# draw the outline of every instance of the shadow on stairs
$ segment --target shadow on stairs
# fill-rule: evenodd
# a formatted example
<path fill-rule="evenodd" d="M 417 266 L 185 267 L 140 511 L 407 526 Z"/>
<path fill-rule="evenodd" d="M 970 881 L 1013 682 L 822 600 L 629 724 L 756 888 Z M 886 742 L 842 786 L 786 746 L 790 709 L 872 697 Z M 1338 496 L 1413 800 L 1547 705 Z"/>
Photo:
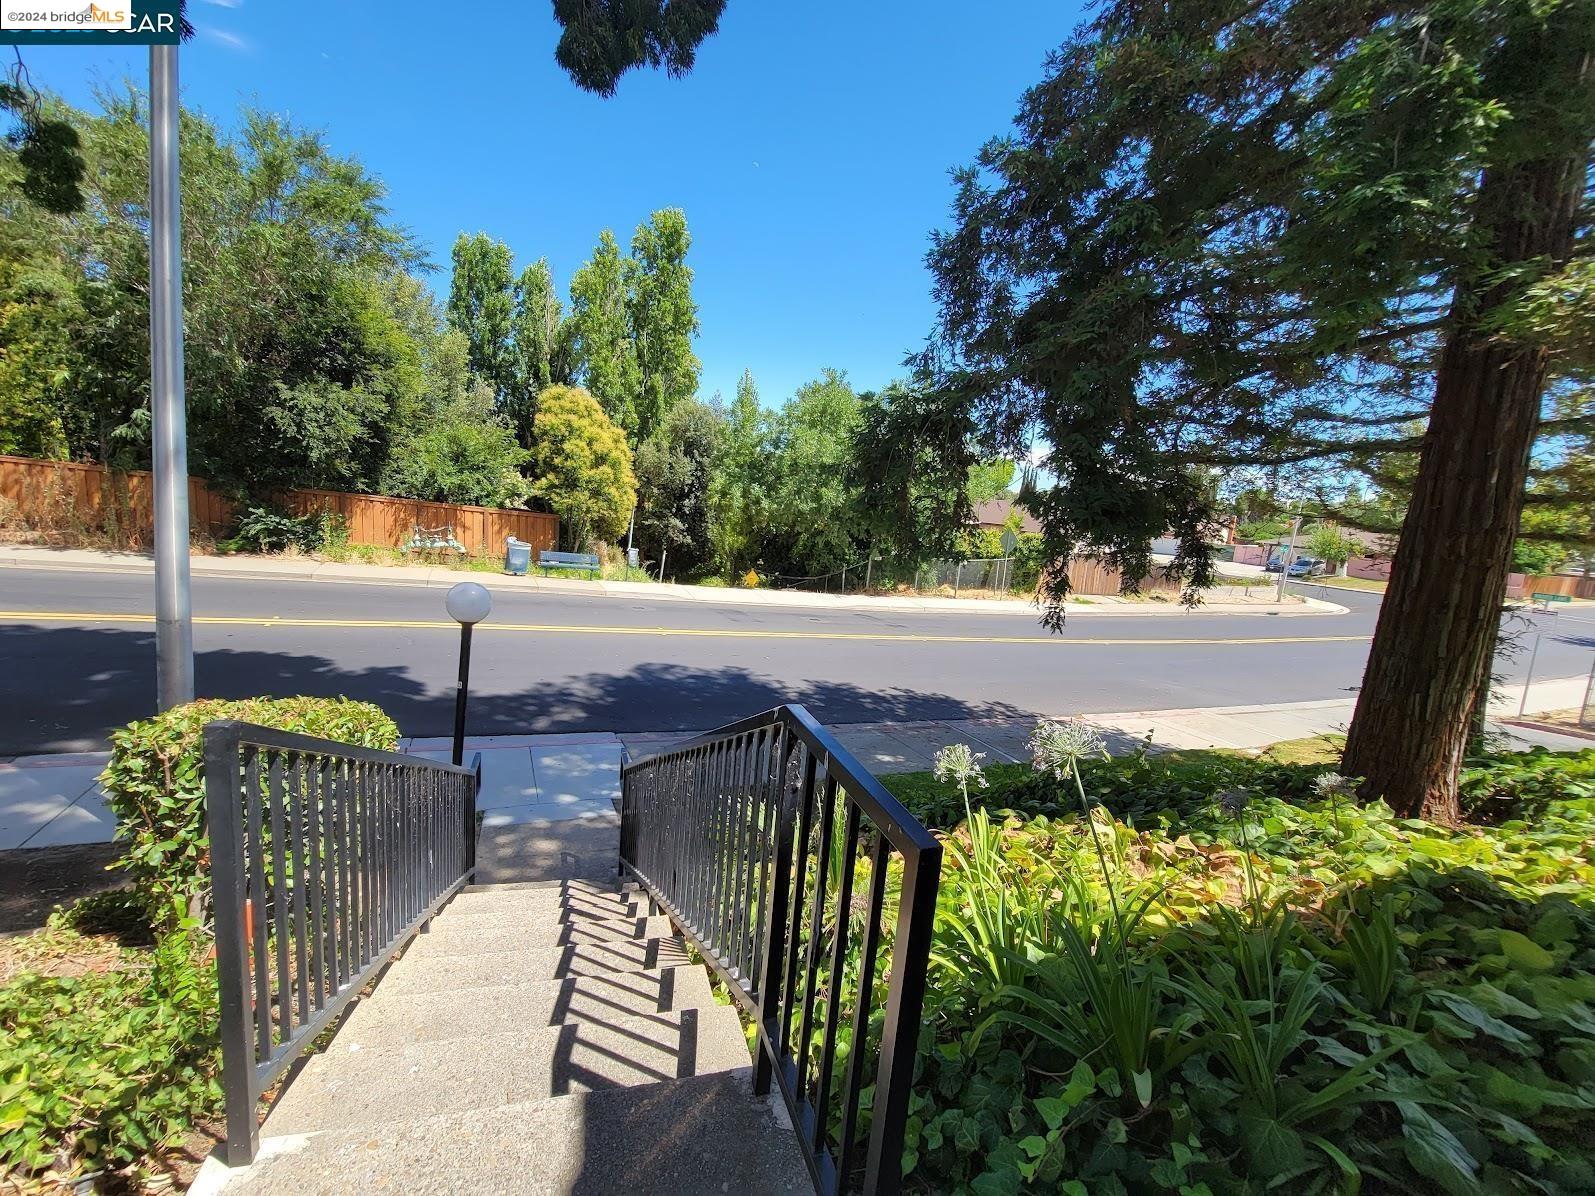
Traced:
<path fill-rule="evenodd" d="M 811 1193 L 812 1183 L 780 1098 L 753 1096 L 749 1053 L 736 1009 L 714 1002 L 704 967 L 691 964 L 668 919 L 651 915 L 647 896 L 600 879 L 468 887 L 445 908 L 354 1008 L 322 1053 L 309 1057 L 278 1097 L 262 1128 L 261 1151 L 253 1165 L 231 1170 L 210 1159 L 190 1191 L 245 1196 L 363 1193 L 379 1189 L 412 1193 Z"/>

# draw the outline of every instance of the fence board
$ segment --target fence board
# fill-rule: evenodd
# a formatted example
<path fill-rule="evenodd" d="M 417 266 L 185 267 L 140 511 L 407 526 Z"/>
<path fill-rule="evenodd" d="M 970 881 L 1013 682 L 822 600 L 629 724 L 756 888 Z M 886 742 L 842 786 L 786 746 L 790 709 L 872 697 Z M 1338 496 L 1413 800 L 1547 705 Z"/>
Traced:
<path fill-rule="evenodd" d="M 132 545 L 147 543 L 153 534 L 152 476 L 146 471 L 112 471 L 98 464 L 48 461 L 0 455 L 0 515 L 20 520 L 25 526 L 47 532 L 64 532 L 81 529 L 114 530 Z M 333 511 L 346 521 L 351 543 L 403 548 L 416 527 L 449 527 L 470 553 L 499 552 L 510 534 L 532 545 L 534 552 L 558 548 L 558 517 L 524 510 L 497 509 L 323 490 L 291 490 L 281 497 L 282 504 L 294 514 Z M 204 534 L 218 538 L 230 534 L 236 522 L 237 506 L 199 478 L 189 478 L 190 526 Z"/>

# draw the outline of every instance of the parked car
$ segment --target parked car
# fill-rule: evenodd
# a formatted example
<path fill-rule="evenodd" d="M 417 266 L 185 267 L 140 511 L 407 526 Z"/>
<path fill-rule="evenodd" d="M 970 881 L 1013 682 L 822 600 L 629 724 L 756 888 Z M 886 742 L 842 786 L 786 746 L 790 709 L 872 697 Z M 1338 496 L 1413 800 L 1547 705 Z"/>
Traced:
<path fill-rule="evenodd" d="M 1305 578 L 1325 572 L 1325 563 L 1320 560 L 1304 556 L 1295 558 L 1290 565 L 1288 576 L 1292 578 Z M 1275 557 L 1270 559 L 1264 567 L 1265 572 L 1273 574 L 1281 573 L 1283 566 L 1283 558 Z"/>

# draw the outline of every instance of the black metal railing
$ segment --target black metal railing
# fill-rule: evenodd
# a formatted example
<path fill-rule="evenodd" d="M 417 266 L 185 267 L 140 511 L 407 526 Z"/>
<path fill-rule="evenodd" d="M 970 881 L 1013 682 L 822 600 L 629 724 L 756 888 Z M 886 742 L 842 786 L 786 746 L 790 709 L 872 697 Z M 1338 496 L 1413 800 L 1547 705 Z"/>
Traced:
<path fill-rule="evenodd" d="M 230 1166 L 250 1162 L 258 1149 L 257 1100 L 339 1014 L 366 983 L 472 875 L 475 867 L 476 803 L 481 765 L 467 769 L 231 721 L 217 721 L 205 727 L 205 765 L 227 1129 L 225 1156 Z"/>
<path fill-rule="evenodd" d="M 622 864 L 667 911 L 757 1025 L 755 1091 L 766 1094 L 773 1078 L 786 1102 L 818 1192 L 886 1193 L 898 1190 L 941 862 L 940 843 L 801 707 L 788 704 L 624 767 L 621 842 Z"/>

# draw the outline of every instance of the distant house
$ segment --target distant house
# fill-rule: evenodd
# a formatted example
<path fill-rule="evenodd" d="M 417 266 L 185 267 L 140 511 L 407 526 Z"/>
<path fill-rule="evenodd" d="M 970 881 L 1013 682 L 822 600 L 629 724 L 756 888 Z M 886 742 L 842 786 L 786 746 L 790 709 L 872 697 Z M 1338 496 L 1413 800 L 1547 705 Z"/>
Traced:
<path fill-rule="evenodd" d="M 1019 532 L 1024 533 L 1039 533 L 1042 529 L 1040 523 L 1029 510 L 1010 498 L 998 498 L 975 504 L 974 510 L 974 525 L 979 528 L 1000 530 L 1007 526 L 1011 514 L 1017 512 L 1019 519 Z"/>

